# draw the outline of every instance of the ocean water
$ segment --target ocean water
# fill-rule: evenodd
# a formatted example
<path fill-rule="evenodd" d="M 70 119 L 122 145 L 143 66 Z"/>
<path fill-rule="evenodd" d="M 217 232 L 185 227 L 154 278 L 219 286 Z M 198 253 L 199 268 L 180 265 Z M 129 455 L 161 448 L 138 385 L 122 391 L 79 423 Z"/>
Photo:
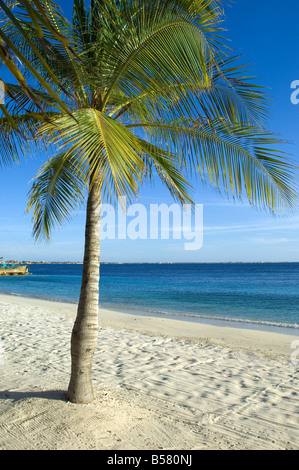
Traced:
<path fill-rule="evenodd" d="M 268 329 L 275 328 L 282 329 L 286 332 L 299 335 L 299 263 L 266 263 L 248 264 L 102 264 L 100 271 L 100 305 L 106 308 L 117 309 L 138 314 L 149 314 L 195 321 L 202 321 L 233 326 L 246 326 L 251 328 Z M 30 275 L 23 277 L 0 277 L 0 292 L 30 297 L 77 302 L 79 297 L 82 265 L 60 264 L 30 265 Z"/>

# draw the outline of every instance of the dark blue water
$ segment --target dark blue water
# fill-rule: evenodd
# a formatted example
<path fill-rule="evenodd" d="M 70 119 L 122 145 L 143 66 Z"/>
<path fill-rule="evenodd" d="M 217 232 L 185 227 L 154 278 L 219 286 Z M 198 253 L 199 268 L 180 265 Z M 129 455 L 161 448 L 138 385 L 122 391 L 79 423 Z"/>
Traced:
<path fill-rule="evenodd" d="M 269 325 L 299 329 L 299 263 L 264 263 L 262 264 L 102 264 L 100 284 L 100 305 L 107 308 L 116 308 L 130 311 L 182 317 L 186 319 L 206 319 L 240 321 L 252 324 Z M 0 292 L 40 298 L 77 302 L 79 297 L 82 266 L 78 265 L 30 265 L 31 275 L 24 277 L 0 277 Z"/>

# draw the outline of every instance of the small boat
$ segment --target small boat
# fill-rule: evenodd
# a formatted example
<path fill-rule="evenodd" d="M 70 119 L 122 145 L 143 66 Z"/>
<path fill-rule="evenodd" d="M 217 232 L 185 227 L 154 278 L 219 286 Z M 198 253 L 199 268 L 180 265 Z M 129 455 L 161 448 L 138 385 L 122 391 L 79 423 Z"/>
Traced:
<path fill-rule="evenodd" d="M 28 268 L 26 265 L 22 265 L 13 263 L 5 263 L 1 257 L 0 259 L 0 276 L 23 276 L 29 274 Z"/>

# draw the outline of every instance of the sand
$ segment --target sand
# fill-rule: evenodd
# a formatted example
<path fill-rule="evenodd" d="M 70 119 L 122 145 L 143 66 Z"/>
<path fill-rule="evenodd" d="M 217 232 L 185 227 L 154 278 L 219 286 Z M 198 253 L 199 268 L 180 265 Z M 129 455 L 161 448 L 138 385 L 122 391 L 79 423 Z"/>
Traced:
<path fill-rule="evenodd" d="M 260 450 L 299 449 L 299 366 L 291 362 L 291 343 L 299 339 L 290 335 L 148 317 L 140 317 L 113 311 L 101 310 L 98 348 L 94 360 L 93 380 L 96 392 L 96 401 L 88 405 L 75 405 L 64 400 L 70 373 L 69 345 L 76 305 L 1 295 L 0 300 L 0 450 L 68 450 L 75 449 L 136 450 L 255 449 Z"/>

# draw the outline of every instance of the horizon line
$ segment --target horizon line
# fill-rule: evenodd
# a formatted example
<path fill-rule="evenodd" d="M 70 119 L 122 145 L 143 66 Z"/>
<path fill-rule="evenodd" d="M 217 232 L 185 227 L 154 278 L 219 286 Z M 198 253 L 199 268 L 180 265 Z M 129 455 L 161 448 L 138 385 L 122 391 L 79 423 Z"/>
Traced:
<path fill-rule="evenodd" d="M 299 259 L 298 261 L 199 261 L 195 262 L 185 261 L 126 261 L 122 262 L 112 261 L 103 261 L 99 264 L 284 264 L 299 263 Z M 83 264 L 83 261 L 33 261 L 19 261 L 19 263 L 26 264 Z"/>

